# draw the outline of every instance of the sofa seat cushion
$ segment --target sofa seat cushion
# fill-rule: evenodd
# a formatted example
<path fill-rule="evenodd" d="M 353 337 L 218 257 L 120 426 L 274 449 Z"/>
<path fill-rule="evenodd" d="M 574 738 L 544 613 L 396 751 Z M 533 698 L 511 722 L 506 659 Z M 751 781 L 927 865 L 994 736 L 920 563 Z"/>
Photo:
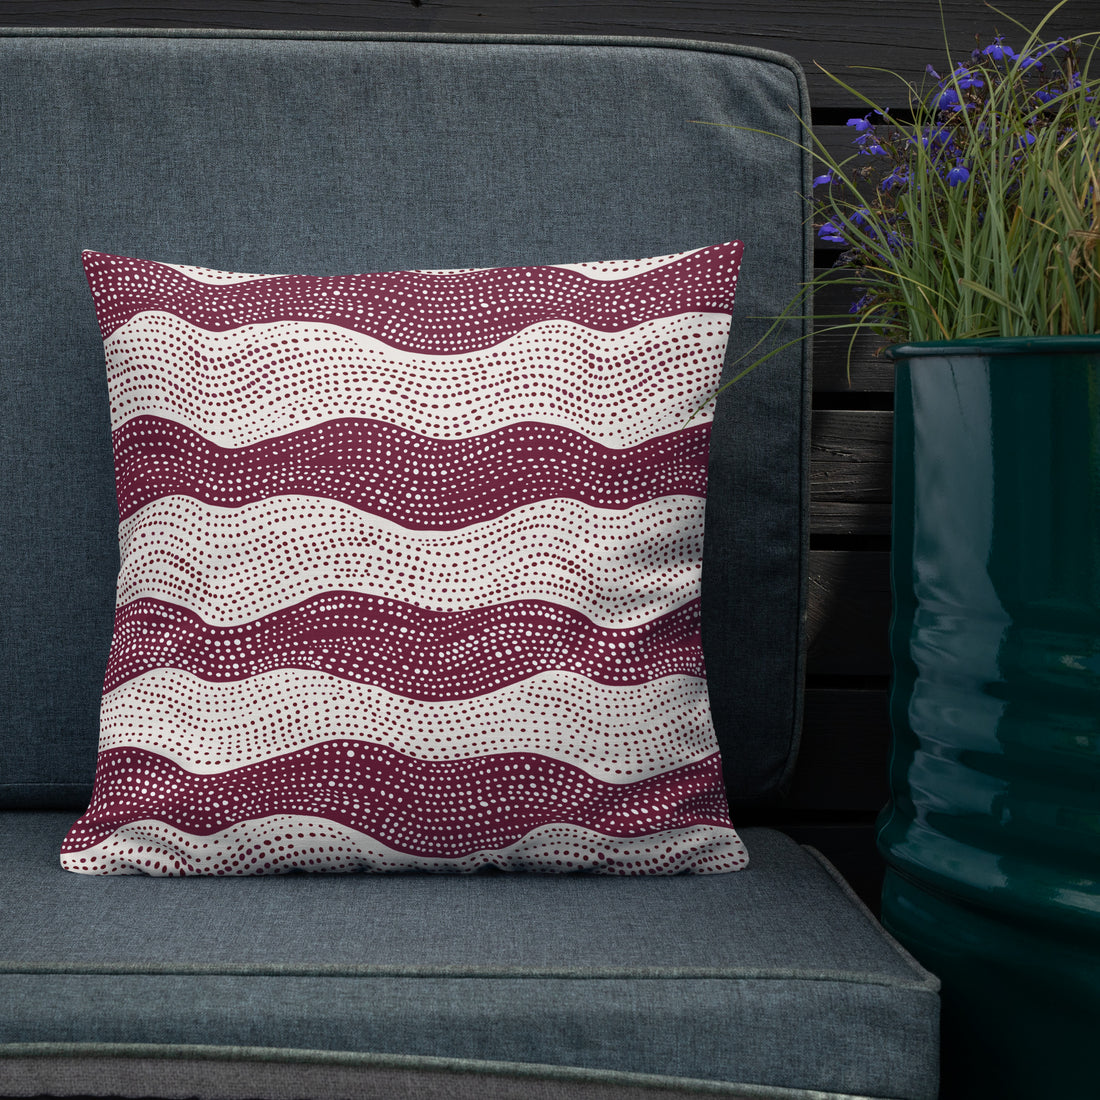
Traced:
<path fill-rule="evenodd" d="M 211 1047 L 273 1048 L 547 1065 L 884 1097 L 931 1097 L 938 1055 L 938 983 L 896 946 L 820 857 L 772 829 L 744 829 L 754 861 L 742 874 L 636 880 L 585 875 L 335 876 L 297 874 L 249 880 L 86 878 L 61 871 L 56 854 L 71 814 L 5 813 L 0 863 L 7 912 L 0 933 L 5 1012 L 0 1024 L 0 1044 L 151 1044 L 154 1048 Z"/>

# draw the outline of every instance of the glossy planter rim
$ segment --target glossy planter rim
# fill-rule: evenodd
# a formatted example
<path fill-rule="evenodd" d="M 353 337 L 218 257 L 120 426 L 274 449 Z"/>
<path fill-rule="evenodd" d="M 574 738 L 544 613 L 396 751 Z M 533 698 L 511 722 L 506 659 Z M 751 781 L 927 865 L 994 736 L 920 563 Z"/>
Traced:
<path fill-rule="evenodd" d="M 1100 333 L 1096 334 L 1013 337 L 989 337 L 953 340 L 929 341 L 917 341 L 893 345 L 885 349 L 885 354 L 893 360 L 951 356 L 1030 355 L 1075 354 L 1100 352 Z"/>

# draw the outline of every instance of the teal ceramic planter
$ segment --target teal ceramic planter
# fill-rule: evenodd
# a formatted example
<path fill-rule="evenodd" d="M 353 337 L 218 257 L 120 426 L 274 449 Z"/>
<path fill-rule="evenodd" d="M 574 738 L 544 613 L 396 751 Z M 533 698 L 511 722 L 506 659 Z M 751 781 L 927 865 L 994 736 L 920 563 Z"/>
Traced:
<path fill-rule="evenodd" d="M 1100 1097 L 1100 753 L 1100 336 L 914 344 L 891 349 L 897 370 L 894 455 L 892 760 L 891 801 L 880 821 L 878 843 L 888 865 L 882 921 L 943 983 L 944 1096 L 971 1099 Z"/>

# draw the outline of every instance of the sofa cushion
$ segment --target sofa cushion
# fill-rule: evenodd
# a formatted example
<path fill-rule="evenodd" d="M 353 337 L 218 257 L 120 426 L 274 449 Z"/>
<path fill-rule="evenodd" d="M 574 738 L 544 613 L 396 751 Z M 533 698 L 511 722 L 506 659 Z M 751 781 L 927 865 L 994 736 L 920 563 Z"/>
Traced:
<path fill-rule="evenodd" d="M 634 40 L 505 41 L 326 34 L 12 32 L 3 34 L 4 79 L 0 88 L 0 208 L 9 213 L 0 249 L 11 292 L 0 297 L 0 388 L 5 401 L 0 457 L 9 476 L 0 481 L 0 599 L 5 609 L 0 645 L 0 805 L 86 808 L 95 764 L 98 706 L 112 626 L 118 533 L 100 341 L 77 254 L 80 248 L 245 271 L 318 273 L 527 264 L 674 253 L 751 232 L 760 243 L 749 255 L 734 317 L 731 361 L 754 344 L 810 271 L 804 204 L 806 159 L 792 144 L 693 119 L 800 135 L 799 117 L 809 117 L 800 75 L 788 59 L 717 44 L 665 44 Z M 716 412 L 711 454 L 702 625 L 717 737 L 729 760 L 727 790 L 734 801 L 765 799 L 788 775 L 800 725 L 807 449 L 808 345 L 797 343 L 803 324 L 794 320 L 772 343 L 795 342 L 739 384 Z"/>
<path fill-rule="evenodd" d="M 613 874 L 712 873 L 740 869 L 748 857 L 730 822 L 704 672 L 699 607 L 711 411 L 724 357 L 743 247 L 735 242 L 640 261 L 319 277 L 244 275 L 88 252 L 83 258 L 106 348 L 120 522 L 121 563 L 93 799 L 61 849 L 65 868 L 87 874 L 271 874 L 297 870 L 587 870 Z"/>
<path fill-rule="evenodd" d="M 7 906 L 0 941 L 6 1009 L 0 1022 L 0 1043 L 109 1043 L 275 1047 L 554 1065 L 899 1098 L 934 1097 L 938 1010 L 937 983 L 897 947 L 823 862 L 777 831 L 745 829 L 754 862 L 740 874 L 636 879 L 580 875 L 293 875 L 235 880 L 73 876 L 57 868 L 56 849 L 70 821 L 66 814 L 7 813 L 0 866 Z"/>

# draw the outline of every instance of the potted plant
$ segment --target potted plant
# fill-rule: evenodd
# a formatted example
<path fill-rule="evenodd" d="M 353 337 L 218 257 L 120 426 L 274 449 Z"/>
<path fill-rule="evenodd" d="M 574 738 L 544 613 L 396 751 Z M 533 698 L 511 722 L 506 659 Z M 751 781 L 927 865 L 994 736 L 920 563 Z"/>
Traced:
<path fill-rule="evenodd" d="M 905 82 L 902 110 L 888 110 L 836 79 L 869 109 L 851 122 L 856 150 L 846 161 L 816 149 L 825 170 L 815 181 L 823 239 L 844 245 L 841 279 L 860 289 L 851 317 L 841 326 L 880 333 L 896 366 L 894 473 L 891 802 L 879 821 L 878 843 L 887 863 L 882 915 L 885 926 L 943 980 L 944 1096 L 1062 1098 L 1099 1095 L 1092 1040 L 1100 1009 L 1100 105 L 1100 74 L 1090 67 L 1098 36 L 1053 39 L 1044 29 L 1061 4 L 1036 29 L 1012 42 L 1001 36 L 930 67 L 923 88 Z"/>

